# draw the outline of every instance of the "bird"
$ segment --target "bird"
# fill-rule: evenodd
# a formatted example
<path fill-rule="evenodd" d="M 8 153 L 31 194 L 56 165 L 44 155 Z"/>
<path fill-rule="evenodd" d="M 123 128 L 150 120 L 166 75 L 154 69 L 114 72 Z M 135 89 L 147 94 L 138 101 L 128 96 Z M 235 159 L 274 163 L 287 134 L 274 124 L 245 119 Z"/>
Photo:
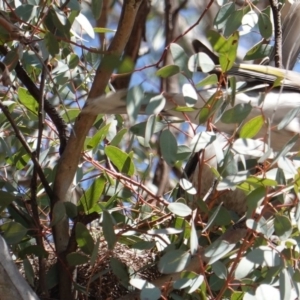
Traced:
<path fill-rule="evenodd" d="M 184 120 L 188 119 L 191 123 L 199 124 L 199 113 L 206 105 L 208 100 L 214 98 L 226 112 L 238 107 L 241 111 L 250 105 L 252 109 L 243 121 L 243 124 L 260 116 L 264 119 L 264 124 L 253 140 L 249 139 L 245 140 L 238 139 L 233 143 L 228 141 L 237 134 L 240 124 L 224 122 L 215 111 L 213 122 L 215 132 L 211 133 L 215 138 L 200 154 L 196 154 L 197 159 L 191 160 L 192 172 L 186 169 L 187 174 L 193 184 L 198 190 L 197 197 L 204 198 L 212 187 L 216 177 L 211 168 L 217 169 L 219 163 L 216 151 L 220 149 L 226 149 L 230 145 L 234 152 L 238 153 L 240 149 L 234 149 L 235 145 L 245 143 L 256 153 L 256 157 L 265 156 L 272 159 L 287 145 L 290 152 L 300 152 L 300 108 L 300 74 L 289 69 L 296 61 L 300 48 L 298 33 L 293 16 L 300 8 L 299 2 L 295 2 L 291 7 L 283 24 L 283 43 L 282 48 L 284 69 L 270 66 L 249 64 L 235 64 L 226 74 L 240 76 L 255 80 L 255 84 L 249 87 L 238 89 L 235 94 L 234 105 L 232 106 L 231 90 L 227 88 L 212 88 L 196 91 L 189 85 L 190 95 L 194 100 L 193 110 L 189 110 L 182 113 L 178 107 L 187 107 L 183 93 L 177 93 L 163 92 L 161 110 L 155 112 L 168 116 L 174 116 Z M 94 98 L 89 98 L 83 108 L 81 113 L 97 114 L 127 114 L 127 105 L 135 105 L 128 90 L 120 90 Z M 244 191 L 237 189 L 232 185 L 233 190 L 227 193 L 221 191 L 217 201 L 240 216 L 247 212 L 246 195 Z M 139 103 L 140 113 L 146 113 L 149 96 Z M 215 71 L 219 72 L 221 68 L 217 65 Z M 205 164 L 199 164 L 201 160 L 205 160 Z M 221 185 L 218 190 L 223 190 Z M 271 52 L 271 58 L 275 55 Z M 231 175 L 230 180 L 235 177 Z M 277 87 L 273 84 L 277 82 Z"/>

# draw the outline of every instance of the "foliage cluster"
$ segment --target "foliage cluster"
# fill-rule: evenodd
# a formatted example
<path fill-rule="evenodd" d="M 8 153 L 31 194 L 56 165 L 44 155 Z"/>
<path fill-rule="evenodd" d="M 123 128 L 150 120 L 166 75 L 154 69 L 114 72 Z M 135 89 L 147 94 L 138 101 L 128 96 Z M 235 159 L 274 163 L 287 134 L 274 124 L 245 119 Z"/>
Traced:
<path fill-rule="evenodd" d="M 204 53 L 192 55 L 180 41 L 195 27 L 190 24 L 184 34 L 169 42 L 156 63 L 135 70 L 135 60 L 107 51 L 102 43 L 101 49 L 89 47 L 85 39 L 95 39 L 95 34 L 113 36 L 115 31 L 110 28 L 93 27 L 83 13 L 83 8 L 77 0 L 71 0 L 61 4 L 29 0 L 22 4 L 18 1 L 9 4 L 4 0 L 0 17 L 21 26 L 23 33 L 14 34 L 11 28 L 0 27 L 0 52 L 4 66 L 9 70 L 10 83 L 6 85 L 2 77 L 0 113 L 1 217 L 1 232 L 16 257 L 21 260 L 27 281 L 43 296 L 47 296 L 54 287 L 62 284 L 59 263 L 72 274 L 77 266 L 88 264 L 95 269 L 102 257 L 110 257 L 110 268 L 122 285 L 131 290 L 135 287 L 141 289 L 141 299 L 158 299 L 165 296 L 174 299 L 260 299 L 291 299 L 300 295 L 299 248 L 300 211 L 298 201 L 299 170 L 294 166 L 298 157 L 288 153 L 299 136 L 293 137 L 281 151 L 270 161 L 270 153 L 257 153 L 254 148 L 260 141 L 254 140 L 257 133 L 268 125 L 263 114 L 244 122 L 253 109 L 252 105 L 234 105 L 234 97 L 242 85 L 233 76 L 228 78 L 231 92 L 227 99 L 220 98 L 217 91 L 200 111 L 195 108 L 195 90 L 211 85 L 219 87 L 236 61 L 241 32 L 251 35 L 255 30 L 264 38 L 249 50 L 242 60 L 247 61 L 264 58 L 272 48 L 264 43 L 273 33 L 270 6 L 259 12 L 251 2 L 239 9 L 233 2 L 223 4 L 214 20 L 214 30 L 207 31 L 206 36 L 219 60 L 218 66 Z M 74 134 L 74 128 L 100 65 L 115 71 L 112 78 L 140 71 L 147 71 L 147 81 L 160 82 L 177 76 L 187 105 L 171 108 L 186 121 L 165 117 L 163 113 L 167 99 L 155 89 L 152 95 L 146 83 L 131 86 L 126 96 L 127 115 L 98 115 L 84 142 L 73 183 L 64 199 L 58 202 L 55 180 L 60 153 L 64 156 L 69 134 Z M 246 226 L 240 228 L 231 228 L 239 219 L 234 207 L 227 209 L 220 204 L 209 208 L 190 179 L 182 176 L 185 162 L 197 152 L 206 148 L 216 140 L 223 126 L 215 127 L 217 121 L 227 124 L 235 124 L 239 139 L 228 137 L 228 146 L 219 152 L 217 168 L 211 168 L 218 182 L 218 189 L 212 181 L 212 190 L 208 197 L 217 198 L 220 193 L 231 193 L 232 189 L 242 189 L 248 206 Z M 137 272 L 114 256 L 115 245 L 125 245 L 134 251 L 154 253 L 160 273 L 170 275 L 159 281 L 150 282 L 137 276 Z M 52 230 L 56 225 L 61 232 L 65 230 L 62 223 L 66 218 L 70 229 L 69 240 L 65 241 L 65 261 L 60 254 L 60 246 Z M 103 2 L 95 0 L 90 3 L 89 13 L 97 20 L 101 15 Z M 154 1 L 146 25 L 156 19 L 163 21 L 158 2 Z M 190 111 L 197 111 L 199 123 L 205 126 L 200 132 L 185 116 Z M 89 298 L 89 290 L 74 279 L 71 286 L 84 297 Z M 120 9 L 118 1 L 112 1 L 106 13 L 113 15 Z M 206 73 L 218 68 L 220 77 L 212 73 L 199 82 L 199 68 Z M 281 129 L 288 124 L 291 117 L 299 112 L 294 110 L 282 120 Z M 293 193 L 293 205 L 284 205 L 286 193 Z M 107 272 L 102 270 L 89 278 L 89 284 Z M 188 9 L 189 1 L 177 1 L 181 10 Z M 172 58 L 173 64 L 162 65 L 167 52 Z M 114 87 L 114 80 L 105 83 L 107 92 Z M 167 181 L 159 195 L 160 181 L 167 177 Z M 33 258 L 39 261 L 37 270 L 32 267 Z M 148 118 L 137 117 L 142 109 Z M 246 172 L 250 165 L 257 172 Z M 104 243 L 108 244 L 106 251 L 99 245 Z M 49 255 L 57 259 L 46 262 Z M 201 24 L 202 15 L 194 25 Z M 101 228 L 96 233 L 91 229 L 95 227 Z M 127 4 L 135 1 L 123 0 Z M 249 33 L 244 32 L 247 25 Z"/>

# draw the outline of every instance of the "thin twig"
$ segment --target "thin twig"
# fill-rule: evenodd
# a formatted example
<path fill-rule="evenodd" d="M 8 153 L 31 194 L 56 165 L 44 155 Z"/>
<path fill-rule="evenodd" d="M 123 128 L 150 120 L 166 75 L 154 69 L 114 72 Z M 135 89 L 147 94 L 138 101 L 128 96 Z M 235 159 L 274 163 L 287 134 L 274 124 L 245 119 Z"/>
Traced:
<path fill-rule="evenodd" d="M 33 171 L 31 182 L 31 206 L 33 217 L 37 230 L 37 234 L 35 238 L 38 246 L 45 250 L 44 247 L 42 232 L 42 228 L 39 215 L 39 209 L 37 201 L 37 177 L 38 175 L 36 166 L 34 166 Z M 40 93 L 38 113 L 38 130 L 37 145 L 35 153 L 34 153 L 38 161 L 39 159 L 42 141 L 42 137 L 44 126 L 44 92 L 46 73 L 45 66 L 43 66 L 41 77 Z M 39 284 L 41 291 L 41 295 L 48 297 L 49 295 L 47 287 L 46 278 L 46 269 L 45 258 L 40 255 L 38 259 L 39 265 Z"/>

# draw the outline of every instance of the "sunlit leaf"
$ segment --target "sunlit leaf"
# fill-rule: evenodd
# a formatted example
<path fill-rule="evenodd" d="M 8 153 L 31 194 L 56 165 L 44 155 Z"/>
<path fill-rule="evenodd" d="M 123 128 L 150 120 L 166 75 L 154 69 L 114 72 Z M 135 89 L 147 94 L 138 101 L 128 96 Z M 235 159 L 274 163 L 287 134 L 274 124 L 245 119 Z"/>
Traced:
<path fill-rule="evenodd" d="M 213 85 L 218 83 L 218 78 L 216 74 L 212 74 L 210 75 L 209 75 L 202 80 L 196 84 L 196 88 L 198 88 L 208 85 Z"/>
<path fill-rule="evenodd" d="M 130 156 L 118 148 L 114 146 L 107 145 L 105 148 L 105 153 L 111 161 L 116 167 L 119 171 L 131 177 L 134 173 L 134 169 L 135 171 L 134 165 Z"/>
<path fill-rule="evenodd" d="M 180 250 L 174 250 L 169 252 L 168 252 L 164 255 L 163 255 L 159 261 L 158 266 L 159 271 L 164 274 L 170 274 L 174 273 L 179 272 L 186 268 L 190 261 L 191 257 L 191 256 L 188 252 Z"/>
<path fill-rule="evenodd" d="M 164 78 L 168 78 L 179 73 L 180 71 L 179 67 L 176 65 L 168 65 L 159 69 L 156 73 L 157 76 Z"/>
<path fill-rule="evenodd" d="M 260 130 L 262 127 L 264 123 L 264 119 L 262 115 L 260 115 L 258 116 L 253 118 L 247 122 L 243 125 L 240 131 L 240 137 L 243 138 L 251 138 L 255 136 Z"/>
<path fill-rule="evenodd" d="M 87 149 L 94 149 L 103 141 L 107 134 L 109 130 L 111 124 L 108 124 L 104 126 L 99 130 L 95 133 L 95 134 L 88 142 L 86 146 Z"/>
<path fill-rule="evenodd" d="M 177 44 L 173 43 L 170 46 L 171 54 L 173 58 L 174 62 L 180 69 L 188 78 L 191 78 L 192 74 L 188 68 L 188 61 L 189 59 L 183 48 Z"/>
<path fill-rule="evenodd" d="M 171 203 L 168 205 L 168 209 L 173 213 L 178 216 L 186 217 L 187 216 L 191 214 L 192 212 L 191 208 L 184 204 L 179 202 L 173 202 L 175 203 Z"/>
<path fill-rule="evenodd" d="M 209 73 L 211 71 L 215 68 L 215 65 L 213 61 L 206 53 L 200 52 L 193 55 L 189 58 L 188 65 L 190 71 L 192 72 L 196 72 L 200 68 L 201 71 L 205 73 Z"/>

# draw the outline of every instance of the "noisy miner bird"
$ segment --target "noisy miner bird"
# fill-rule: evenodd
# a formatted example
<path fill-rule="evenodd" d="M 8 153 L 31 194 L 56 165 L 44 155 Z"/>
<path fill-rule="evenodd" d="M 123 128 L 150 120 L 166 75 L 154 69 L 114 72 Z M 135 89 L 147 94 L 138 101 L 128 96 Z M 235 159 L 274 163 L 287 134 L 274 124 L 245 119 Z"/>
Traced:
<path fill-rule="evenodd" d="M 233 99 L 231 90 L 223 88 L 213 88 L 194 91 L 195 99 L 194 111 L 179 112 L 176 108 L 186 106 L 184 94 L 162 93 L 165 99 L 163 111 L 159 112 L 163 115 L 174 116 L 189 121 L 195 124 L 199 124 L 199 112 L 205 107 L 208 100 L 215 96 L 215 102 L 220 102 L 219 108 L 228 111 L 233 108 L 242 109 L 246 106 L 251 106 L 251 111 L 242 123 L 262 115 L 265 123 L 255 137 L 257 139 L 237 139 L 229 144 L 229 137 L 238 132 L 239 124 L 224 122 L 219 118 L 218 111 L 214 112 L 214 118 L 213 123 L 218 133 L 206 132 L 199 136 L 199 144 L 203 146 L 203 139 L 207 141 L 211 137 L 205 146 L 197 161 L 192 162 L 194 175 L 191 180 L 195 187 L 199 187 L 197 197 L 205 198 L 213 183 L 216 178 L 211 168 L 217 169 L 218 165 L 224 161 L 224 150 L 228 149 L 229 145 L 231 150 L 236 156 L 247 155 L 258 158 L 262 157 L 271 159 L 289 143 L 287 150 L 299 152 L 300 148 L 300 142 L 299 138 L 300 128 L 300 74 L 294 71 L 276 68 L 271 66 L 244 64 L 237 64 L 226 74 L 241 76 L 255 80 L 255 84 L 244 88 L 237 89 Z M 128 90 L 121 90 L 93 99 L 89 98 L 81 113 L 98 114 L 127 114 L 127 106 L 135 105 L 129 95 Z M 296 11 L 300 12 L 300 2 L 294 2 L 283 24 L 283 43 L 282 47 L 283 59 L 283 66 L 294 65 L 300 50 L 298 31 L 299 26 L 295 26 L 295 21 L 293 17 Z M 232 187 L 234 191 L 219 193 L 218 202 L 223 202 L 225 207 L 241 215 L 247 211 L 245 200 L 246 195 L 243 191 L 235 188 L 235 184 L 245 179 L 250 174 L 246 171 L 232 174 L 219 183 L 217 190 L 221 191 Z M 143 114 L 148 103 L 149 97 L 145 97 L 145 101 L 140 107 Z M 297 167 L 296 162 L 289 161 L 295 174 Z M 294 174 L 290 170 L 286 179 L 293 178 Z M 273 87 L 275 80 L 280 86 Z M 195 146 L 195 152 L 201 150 Z M 199 161 L 204 161 L 200 168 Z M 217 66 L 215 71 L 219 71 Z"/>

